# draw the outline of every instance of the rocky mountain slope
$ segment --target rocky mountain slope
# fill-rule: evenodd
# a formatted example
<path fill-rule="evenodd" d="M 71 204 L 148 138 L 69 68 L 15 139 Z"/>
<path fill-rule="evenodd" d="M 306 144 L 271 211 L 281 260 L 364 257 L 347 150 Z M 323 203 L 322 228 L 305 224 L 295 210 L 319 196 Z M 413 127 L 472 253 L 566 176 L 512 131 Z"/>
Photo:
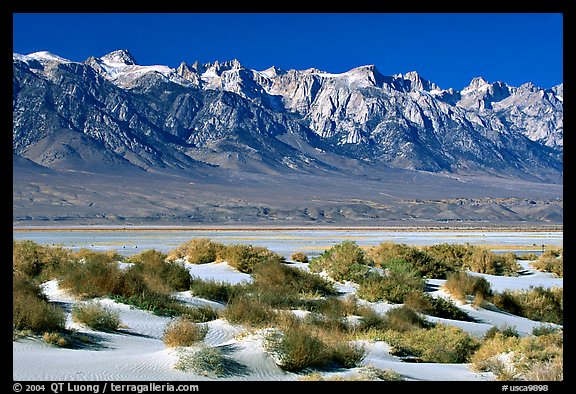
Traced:
<path fill-rule="evenodd" d="M 36 168 L 25 160 L 53 170 L 108 176 L 126 173 L 132 177 L 148 177 L 151 183 L 162 179 L 209 177 L 223 185 L 232 177 L 274 177 L 276 185 L 290 185 L 289 179 L 307 176 L 324 190 L 337 183 L 344 189 L 354 188 L 355 182 L 371 180 L 385 192 L 394 182 L 391 177 L 414 179 L 414 174 L 426 174 L 427 185 L 464 181 L 480 190 L 478 179 L 509 179 L 508 183 L 523 182 L 527 185 L 554 185 L 546 197 L 557 198 L 561 196 L 563 173 L 563 84 L 546 90 L 528 83 L 516 88 L 499 81 L 490 83 L 478 76 L 463 90 L 443 89 L 414 72 L 385 76 L 372 65 L 358 67 L 342 74 L 333 74 L 314 69 L 285 71 L 274 67 L 261 71 L 248 69 L 236 60 L 203 64 L 181 64 L 175 68 L 160 65 L 140 66 L 128 51 L 119 50 L 100 57 L 91 57 L 82 62 L 71 61 L 47 52 L 13 56 L 13 137 L 14 167 Z M 425 198 L 474 197 L 463 192 L 458 196 L 445 189 Z M 15 208 L 20 206 L 17 202 L 25 187 L 15 178 Z M 495 193 L 475 197 L 506 198 L 507 186 Z M 460 220 L 467 215 L 443 215 L 435 218 Z M 226 192 L 230 197 L 238 193 L 239 186 Z M 434 220 L 433 209 L 426 218 Z M 523 216 L 507 215 L 521 221 Z M 318 201 L 326 200 L 319 191 Z M 552 217 L 561 217 L 556 209 Z M 53 199 L 54 193 L 42 197 Z"/>

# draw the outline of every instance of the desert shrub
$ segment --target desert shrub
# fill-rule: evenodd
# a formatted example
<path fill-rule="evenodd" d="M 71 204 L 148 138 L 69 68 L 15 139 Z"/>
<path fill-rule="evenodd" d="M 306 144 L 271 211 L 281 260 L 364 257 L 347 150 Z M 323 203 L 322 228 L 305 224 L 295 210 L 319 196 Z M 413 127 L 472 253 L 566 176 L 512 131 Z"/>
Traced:
<path fill-rule="evenodd" d="M 385 300 L 395 303 L 403 303 L 408 296 L 415 292 L 423 292 L 425 285 L 425 280 L 421 277 L 420 273 L 404 260 L 391 260 L 386 263 L 386 269 L 384 275 L 373 273 L 361 281 L 357 293 L 358 297 L 372 302 L 376 301 Z"/>
<path fill-rule="evenodd" d="M 226 375 L 226 368 L 227 360 L 220 348 L 201 345 L 196 349 L 192 350 L 186 349 L 179 349 L 178 354 L 178 360 L 173 368 L 185 372 L 193 372 L 202 375 L 212 377 L 222 377 Z"/>
<path fill-rule="evenodd" d="M 410 356 L 415 357 L 424 362 L 445 363 L 468 363 L 471 355 L 477 350 L 480 345 L 479 341 L 458 327 L 441 324 L 437 324 L 433 327 L 428 329 L 418 329 L 401 332 L 397 331 L 385 331 L 381 337 L 393 347 L 392 354 L 403 356 Z"/>
<path fill-rule="evenodd" d="M 173 291 L 181 291 L 188 290 L 190 285 L 190 275 L 188 270 L 180 263 L 167 261 L 165 254 L 155 250 L 149 250 L 130 257 L 127 261 L 134 264 L 127 270 L 141 275 L 148 288 L 161 293 L 169 293 Z"/>
<path fill-rule="evenodd" d="M 224 318 L 234 324 L 241 324 L 256 328 L 269 327 L 276 321 L 276 315 L 273 309 L 267 304 L 248 296 L 239 296 L 230 302 L 224 312 Z"/>
<path fill-rule="evenodd" d="M 367 366 L 365 367 L 361 367 L 358 373 L 341 375 L 334 375 L 327 377 L 317 372 L 305 375 L 298 380 L 303 381 L 403 381 L 404 379 L 400 374 L 390 369 L 380 369 L 373 366 Z"/>
<path fill-rule="evenodd" d="M 25 275 L 20 273 L 13 274 L 13 330 L 28 330 L 34 333 L 41 333 L 53 331 L 57 332 L 65 329 L 66 316 L 62 308 L 48 302 L 46 297 L 38 285 Z"/>
<path fill-rule="evenodd" d="M 325 271 L 328 276 L 334 280 L 340 282 L 345 280 L 358 282 L 363 279 L 369 269 L 365 255 L 364 251 L 353 241 L 344 241 L 336 245 L 325 251 L 319 256 L 313 258 L 309 264 L 310 271 L 318 273 L 319 272 Z"/>
<path fill-rule="evenodd" d="M 485 278 L 471 275 L 463 271 L 449 274 L 447 279 L 442 287 L 457 299 L 463 302 L 467 302 L 469 296 L 474 297 L 474 305 L 481 305 L 486 301 L 490 300 L 492 296 L 492 292 L 490 284 Z"/>
<path fill-rule="evenodd" d="M 257 264 L 265 262 L 270 263 L 275 262 L 282 263 L 286 260 L 284 257 L 264 247 L 256 247 L 251 245 L 237 244 L 232 245 L 226 245 L 220 252 L 218 259 L 220 261 L 225 261 L 232 266 L 244 273 L 251 273 L 253 269 Z"/>
<path fill-rule="evenodd" d="M 364 349 L 344 340 L 339 336 L 328 341 L 318 330 L 295 319 L 289 319 L 281 331 L 274 331 L 266 337 L 265 348 L 276 356 L 278 364 L 282 369 L 290 371 L 299 371 L 308 368 L 323 368 L 332 365 L 343 366 L 349 368 L 356 366 L 365 356 Z"/>
<path fill-rule="evenodd" d="M 59 246 L 53 247 L 40 245 L 30 240 L 20 240 L 22 241 L 13 240 L 13 270 L 21 273 L 32 278 L 36 278 L 42 281 L 55 278 L 64 267 L 73 260 L 72 254 L 70 251 Z"/>
<path fill-rule="evenodd" d="M 465 259 L 471 254 L 472 250 L 469 244 L 457 244 L 441 243 L 439 244 L 429 245 L 422 248 L 426 253 L 436 260 L 441 262 L 447 269 L 447 273 L 461 270 Z"/>
<path fill-rule="evenodd" d="M 102 331 L 112 331 L 117 329 L 121 326 L 121 321 L 118 312 L 114 312 L 104 307 L 98 303 L 90 302 L 87 303 L 75 305 L 72 310 L 72 317 L 74 321 L 85 325 L 95 330 Z"/>
<path fill-rule="evenodd" d="M 147 289 L 142 292 L 129 295 L 115 295 L 111 297 L 117 302 L 126 304 L 142 310 L 148 311 L 158 316 L 172 317 L 181 316 L 186 317 L 191 320 L 198 322 L 204 322 L 216 319 L 219 315 L 211 308 L 206 306 L 194 307 L 186 305 L 176 299 L 170 295 L 154 292 Z"/>
<path fill-rule="evenodd" d="M 384 329 L 402 332 L 420 328 L 427 328 L 433 326 L 415 311 L 411 308 L 406 306 L 402 306 L 390 309 L 384 316 Z"/>
<path fill-rule="evenodd" d="M 383 315 L 372 310 L 364 314 L 360 319 L 357 330 L 361 332 L 376 331 L 385 331 L 389 330 L 401 332 L 412 330 L 432 327 L 433 325 L 420 315 L 413 309 L 404 305 L 402 306 L 393 308 Z"/>
<path fill-rule="evenodd" d="M 306 254 L 302 252 L 296 252 L 291 255 L 291 259 L 296 262 L 303 263 L 308 263 L 309 261 L 309 260 Z"/>
<path fill-rule="evenodd" d="M 470 321 L 472 320 L 470 316 L 455 305 L 453 301 L 440 297 L 433 297 L 426 293 L 418 293 L 416 292 L 411 294 L 406 298 L 405 305 L 425 314 L 437 317 L 455 320 L 466 321 Z"/>
<path fill-rule="evenodd" d="M 257 294 L 258 299 L 271 305 L 277 307 L 295 305 L 304 296 L 310 295 L 318 297 L 335 294 L 336 291 L 333 285 L 317 274 L 307 272 L 298 268 L 291 267 L 276 261 L 271 261 L 257 264 L 253 269 L 252 276 L 254 280 L 252 284 L 248 286 L 251 291 Z"/>
<path fill-rule="evenodd" d="M 356 297 L 354 295 L 350 295 L 343 299 L 332 297 L 319 298 L 311 300 L 307 300 L 307 302 L 302 305 L 303 309 L 330 317 L 341 318 L 361 313 L 362 307 L 358 305 Z"/>
<path fill-rule="evenodd" d="M 507 336 L 501 333 L 497 333 L 492 337 L 484 341 L 481 346 L 471 357 L 471 366 L 474 371 L 493 372 L 498 380 L 562 380 L 563 374 L 562 364 L 563 360 L 563 333 L 559 332 L 537 336 L 527 336 L 523 337 Z"/>
<path fill-rule="evenodd" d="M 563 277 L 563 256 L 560 252 L 553 250 L 548 250 L 539 256 L 537 260 L 532 262 L 531 266 L 537 270 L 544 272 L 549 272 L 559 277 Z"/>
<path fill-rule="evenodd" d="M 169 347 L 191 346 L 197 342 L 202 341 L 207 333 L 208 327 L 194 322 L 184 317 L 180 317 L 173 320 L 167 324 L 163 333 L 162 339 L 165 345 Z"/>
<path fill-rule="evenodd" d="M 193 295 L 215 301 L 224 303 L 228 303 L 235 297 L 245 292 L 247 288 L 247 286 L 243 284 L 232 284 L 225 282 L 201 279 L 196 277 L 191 277 L 190 291 Z"/>
<path fill-rule="evenodd" d="M 504 275 L 509 276 L 516 275 L 521 268 L 517 262 L 516 257 L 513 253 L 497 254 L 484 247 L 474 247 L 470 255 L 466 256 L 463 267 L 475 272 L 494 275 Z"/>
<path fill-rule="evenodd" d="M 430 278 L 445 278 L 448 273 L 456 270 L 450 263 L 433 257 L 427 250 L 405 244 L 390 242 L 384 242 L 369 249 L 368 254 L 369 258 L 373 261 L 375 266 L 383 268 L 387 268 L 388 262 L 399 260 L 404 260 L 420 273 L 423 276 Z"/>
<path fill-rule="evenodd" d="M 489 330 L 488 329 L 484 335 L 484 339 L 487 340 L 494 338 L 496 335 L 500 335 L 504 337 L 519 337 L 519 334 L 517 330 L 513 327 L 506 325 L 504 325 L 499 327 L 497 326 L 492 326 Z"/>
<path fill-rule="evenodd" d="M 563 324 L 563 288 L 552 288 L 550 289 L 539 286 L 525 290 L 506 290 L 500 293 L 496 293 L 493 298 L 493 303 L 499 308 L 515 315 L 525 317 L 532 320 L 559 324 Z"/>
<path fill-rule="evenodd" d="M 548 324 L 544 324 L 533 328 L 532 333 L 532 335 L 537 336 L 552 334 L 557 333 L 561 330 L 561 328 Z"/>
<path fill-rule="evenodd" d="M 116 261 L 111 254 L 82 250 L 77 253 L 77 260 L 69 264 L 66 271 L 62 272 L 58 282 L 61 287 L 82 298 L 89 298 L 105 296 L 116 293 L 119 289 L 122 283 L 122 272 L 118 266 Z"/>
<path fill-rule="evenodd" d="M 520 260 L 526 260 L 533 261 L 538 259 L 538 255 L 532 252 L 528 253 L 525 253 L 517 255 L 517 258 Z"/>
<path fill-rule="evenodd" d="M 220 253 L 225 247 L 223 244 L 211 241 L 210 239 L 204 238 L 196 238 L 182 244 L 169 252 L 167 258 L 170 262 L 179 259 L 185 259 L 187 263 L 196 264 L 204 264 L 214 262 L 216 261 Z"/>
<path fill-rule="evenodd" d="M 323 331 L 330 332 L 331 334 L 342 333 L 346 333 L 348 330 L 348 326 L 346 322 L 342 317 L 331 315 L 326 315 L 316 312 L 312 312 L 307 314 L 303 320 L 306 325 L 311 326 L 317 327 Z"/>

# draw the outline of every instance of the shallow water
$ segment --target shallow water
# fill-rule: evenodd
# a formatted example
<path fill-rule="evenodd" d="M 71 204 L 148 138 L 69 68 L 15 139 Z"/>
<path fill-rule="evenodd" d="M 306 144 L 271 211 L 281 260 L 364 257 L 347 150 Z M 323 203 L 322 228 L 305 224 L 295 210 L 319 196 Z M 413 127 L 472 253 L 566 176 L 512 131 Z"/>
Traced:
<path fill-rule="evenodd" d="M 120 254 L 128 256 L 150 249 L 154 249 L 165 253 L 193 238 L 206 238 L 225 244 L 247 244 L 265 247 L 288 258 L 295 252 L 300 251 L 310 256 L 318 255 L 332 246 L 346 240 L 351 240 L 362 246 L 376 245 L 387 241 L 419 246 L 446 243 L 466 243 L 489 246 L 496 252 L 541 253 L 543 247 L 560 247 L 563 243 L 563 231 L 557 231 L 422 231 L 360 230 L 332 230 L 328 229 L 316 230 L 167 230 L 139 231 L 130 230 L 120 231 L 86 230 L 69 231 L 47 231 L 41 230 L 13 231 L 14 240 L 30 240 L 47 245 L 59 245 L 76 250 L 82 248 L 88 248 L 96 250 L 117 250 Z"/>

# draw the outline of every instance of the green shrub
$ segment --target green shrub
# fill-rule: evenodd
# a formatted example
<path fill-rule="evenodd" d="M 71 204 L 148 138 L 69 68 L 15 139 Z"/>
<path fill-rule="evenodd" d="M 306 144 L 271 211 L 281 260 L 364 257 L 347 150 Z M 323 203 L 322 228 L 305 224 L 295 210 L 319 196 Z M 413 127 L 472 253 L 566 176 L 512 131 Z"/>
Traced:
<path fill-rule="evenodd" d="M 242 324 L 257 328 L 270 327 L 276 322 L 276 315 L 273 309 L 269 305 L 248 296 L 239 296 L 230 302 L 224 312 L 224 318 L 234 324 Z"/>
<path fill-rule="evenodd" d="M 223 244 L 214 242 L 206 238 L 197 238 L 186 242 L 169 252 L 167 257 L 170 262 L 179 259 L 184 259 L 191 264 L 203 264 L 215 262 L 221 252 L 225 247 Z"/>
<path fill-rule="evenodd" d="M 15 273 L 13 276 L 13 330 L 28 330 L 34 333 L 55 332 L 64 330 L 66 321 L 66 316 L 62 308 L 48 302 L 46 297 L 38 285 L 22 273 Z"/>
<path fill-rule="evenodd" d="M 97 303 L 89 302 L 90 303 L 79 304 L 75 305 L 72 310 L 72 317 L 74 321 L 85 325 L 95 330 L 102 331 L 113 331 L 119 329 L 121 322 L 118 312 L 114 312 Z"/>
<path fill-rule="evenodd" d="M 455 320 L 468 321 L 472 320 L 469 315 L 456 306 L 450 299 L 446 299 L 442 297 L 433 297 L 426 293 L 412 293 L 406 298 L 405 305 L 425 314 L 437 317 Z"/>
<path fill-rule="evenodd" d="M 492 292 L 490 284 L 485 278 L 471 275 L 463 271 L 450 274 L 442 287 L 457 299 L 463 302 L 467 302 L 469 296 L 474 296 L 474 304 L 480 306 L 486 301 L 490 300 L 492 296 Z"/>
<path fill-rule="evenodd" d="M 187 318 L 179 317 L 168 323 L 163 334 L 162 339 L 165 345 L 169 347 L 178 347 L 182 346 L 184 347 L 191 346 L 197 342 L 202 341 L 207 333 L 209 327 L 195 323 Z"/>
<path fill-rule="evenodd" d="M 90 298 L 106 296 L 117 292 L 121 286 L 123 273 L 118 266 L 116 261 L 112 255 L 105 253 L 82 250 L 76 254 L 78 259 L 69 265 L 59 278 L 59 284 L 61 288 L 68 290 L 73 294 L 82 298 Z"/>
<path fill-rule="evenodd" d="M 127 270 L 140 274 L 148 287 L 153 290 L 162 293 L 169 293 L 173 291 L 183 291 L 189 289 L 191 280 L 189 272 L 181 263 L 167 261 L 165 254 L 155 250 L 149 250 L 133 256 L 128 259 L 129 262 L 134 264 Z"/>
<path fill-rule="evenodd" d="M 296 252 L 291 255 L 291 259 L 296 262 L 303 263 L 308 263 L 309 261 L 309 260 L 306 254 L 302 252 Z"/>
<path fill-rule="evenodd" d="M 364 255 L 364 251 L 353 241 L 344 241 L 325 251 L 319 256 L 312 259 L 309 265 L 310 271 L 318 273 L 325 271 L 329 277 L 336 281 L 353 281 L 357 282 L 363 279 L 369 269 Z"/>
<path fill-rule="evenodd" d="M 409 295 L 415 292 L 423 292 L 425 285 L 425 280 L 421 277 L 420 273 L 404 260 L 391 260 L 387 262 L 386 272 L 384 276 L 373 273 L 361 281 L 357 293 L 358 297 L 372 302 L 384 300 L 395 303 L 403 303 Z"/>
<path fill-rule="evenodd" d="M 247 287 L 243 284 L 233 284 L 211 280 L 200 279 L 196 277 L 192 277 L 190 287 L 190 291 L 193 295 L 215 301 L 224 303 L 228 303 L 235 297 L 245 292 Z"/>
<path fill-rule="evenodd" d="M 443 265 L 447 267 L 447 274 L 450 272 L 455 272 L 461 270 L 463 267 L 464 260 L 472 253 L 472 247 L 468 244 L 458 244 L 440 243 L 442 244 L 437 244 L 425 246 L 421 249 L 433 258 L 438 261 L 442 262 Z"/>
<path fill-rule="evenodd" d="M 291 306 L 297 305 L 302 297 L 307 296 L 312 296 L 316 297 L 323 296 L 332 295 L 336 293 L 334 286 L 319 275 L 307 272 L 298 268 L 291 267 L 276 261 L 269 261 L 271 262 L 259 263 L 253 269 L 252 276 L 254 280 L 252 284 L 248 286 L 251 291 L 256 294 L 259 300 L 267 303 L 274 307 Z"/>
<path fill-rule="evenodd" d="M 416 357 L 424 362 L 443 363 L 466 363 L 470 361 L 470 356 L 480 347 L 480 342 L 459 328 L 442 324 L 436 324 L 433 328 L 427 329 L 416 329 L 403 332 L 393 331 L 386 331 L 383 335 L 383 339 L 389 343 L 393 348 L 391 353 L 397 355 L 407 355 Z"/>
<path fill-rule="evenodd" d="M 244 273 L 251 273 L 254 267 L 260 263 L 270 263 L 275 262 L 282 263 L 286 260 L 284 257 L 263 247 L 255 247 L 251 245 L 236 244 L 234 245 L 228 245 L 220 251 L 218 258 L 219 261 L 225 261 L 233 267 Z"/>
<path fill-rule="evenodd" d="M 513 290 L 515 291 L 506 290 L 500 293 L 496 293 L 493 298 L 493 303 L 499 308 L 515 315 L 525 317 L 532 320 L 559 324 L 563 324 L 563 288 L 552 288 L 550 289 L 539 286 L 524 290 Z"/>
<path fill-rule="evenodd" d="M 361 318 L 357 328 L 359 331 L 366 332 L 372 330 L 384 331 L 389 330 L 401 332 L 417 329 L 433 327 L 433 325 L 411 308 L 406 305 L 390 309 L 386 314 L 382 315 L 372 310 L 364 314 Z"/>
<path fill-rule="evenodd" d="M 322 335 L 318 330 L 295 319 L 289 319 L 281 331 L 276 331 L 266 336 L 265 347 L 277 357 L 279 366 L 283 369 L 289 371 L 298 371 L 309 368 L 323 368 L 332 365 L 342 366 L 348 368 L 355 367 L 365 357 L 365 350 L 344 340 L 340 336 L 332 337 L 331 341 L 325 339 L 327 334 Z"/>
<path fill-rule="evenodd" d="M 147 290 L 140 293 L 135 293 L 131 295 L 117 295 L 110 297 L 117 302 L 126 304 L 142 310 L 148 311 L 158 316 L 172 317 L 179 316 L 187 317 L 191 320 L 198 322 L 204 322 L 216 319 L 218 315 L 211 307 L 194 307 L 185 305 L 170 295 L 158 293 Z"/>

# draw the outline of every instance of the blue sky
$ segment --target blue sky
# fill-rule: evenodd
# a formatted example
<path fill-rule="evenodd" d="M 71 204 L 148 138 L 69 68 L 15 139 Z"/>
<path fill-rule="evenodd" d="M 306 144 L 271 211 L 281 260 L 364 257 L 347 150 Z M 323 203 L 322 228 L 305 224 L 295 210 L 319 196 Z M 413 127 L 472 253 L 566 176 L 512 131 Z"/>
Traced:
<path fill-rule="evenodd" d="M 546 89 L 563 82 L 563 14 L 557 13 L 232 13 L 14 13 L 13 18 L 13 51 L 22 54 L 45 50 L 75 61 L 82 61 L 91 56 L 98 57 L 117 49 L 128 49 L 140 65 L 164 64 L 175 68 L 182 60 L 188 63 L 220 61 L 236 58 L 246 67 L 261 70 L 273 65 L 285 69 L 303 69 L 313 67 L 329 72 L 340 73 L 361 65 L 373 64 L 385 75 L 417 71 L 425 78 L 444 88 L 462 89 L 477 75 L 491 82 L 500 80 L 516 87 L 528 81 Z"/>

